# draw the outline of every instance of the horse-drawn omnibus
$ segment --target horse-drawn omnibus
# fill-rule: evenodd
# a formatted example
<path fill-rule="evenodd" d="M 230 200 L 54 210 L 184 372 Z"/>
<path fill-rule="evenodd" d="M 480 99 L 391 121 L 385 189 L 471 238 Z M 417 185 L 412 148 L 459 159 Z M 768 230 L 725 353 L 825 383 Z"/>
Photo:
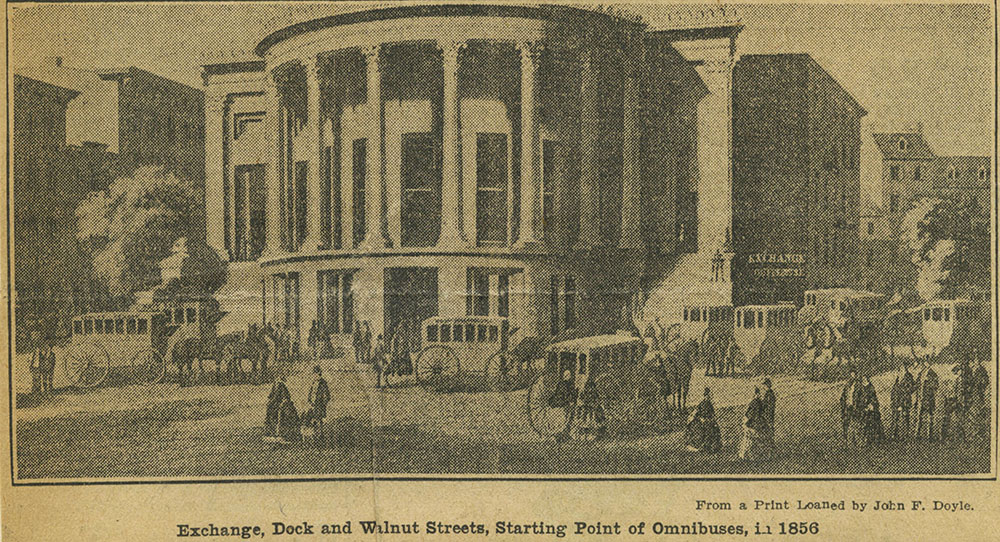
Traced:
<path fill-rule="evenodd" d="M 544 368 L 529 389 L 527 397 L 527 415 L 530 426 L 540 435 L 546 437 L 591 436 L 605 428 L 619 432 L 630 424 L 652 424 L 662 419 L 666 411 L 666 399 L 662 391 L 661 382 L 653 368 L 644 364 L 645 345 L 641 338 L 616 334 L 579 338 L 552 344 L 546 349 Z"/>
<path fill-rule="evenodd" d="M 425 345 L 417 358 L 415 370 L 418 381 L 425 382 L 442 377 L 464 375 L 480 375 L 491 381 L 499 378 L 512 369 L 506 366 L 506 359 L 502 354 L 508 350 L 511 332 L 508 318 L 503 317 L 473 316 L 451 318 L 435 316 L 423 321 L 423 341 Z"/>
<path fill-rule="evenodd" d="M 165 358 L 168 333 L 162 313 L 149 311 L 123 311 L 119 312 L 95 312 L 82 315 L 73 319 L 71 341 L 64 360 L 65 373 L 70 383 L 77 387 L 87 388 L 101 385 L 112 371 L 128 373 L 128 377 L 138 382 L 153 383 L 159 382 L 164 376 L 166 367 Z"/>

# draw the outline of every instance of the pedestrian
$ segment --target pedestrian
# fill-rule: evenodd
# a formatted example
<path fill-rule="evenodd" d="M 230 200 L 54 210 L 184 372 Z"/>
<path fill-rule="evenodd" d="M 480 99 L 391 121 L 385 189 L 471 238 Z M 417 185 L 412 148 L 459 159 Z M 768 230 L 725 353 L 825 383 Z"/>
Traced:
<path fill-rule="evenodd" d="M 51 340 L 47 340 L 45 346 L 46 352 L 44 370 L 42 378 L 42 392 L 51 394 L 53 391 L 53 387 L 54 373 L 57 361 L 55 352 L 51 344 Z"/>
<path fill-rule="evenodd" d="M 302 442 L 301 425 L 301 421 L 297 411 L 290 397 L 286 397 L 279 407 L 277 427 L 278 436 L 285 442 Z"/>
<path fill-rule="evenodd" d="M 923 433 L 926 426 L 926 438 L 929 440 L 934 440 L 934 421 L 936 401 L 936 396 L 939 386 L 939 382 L 938 375 L 925 359 L 925 369 L 920 386 L 919 410 L 918 411 L 916 437 L 919 439 Z"/>
<path fill-rule="evenodd" d="M 763 383 L 765 390 L 763 397 L 764 410 L 766 425 L 766 443 L 770 448 L 774 448 L 775 420 L 776 397 L 772 387 L 772 382 L 770 378 L 764 378 Z"/>
<path fill-rule="evenodd" d="M 313 319 L 307 337 L 307 346 L 310 352 L 311 357 L 313 361 L 318 360 L 319 356 L 319 351 L 318 351 L 320 339 L 319 340 L 320 333 L 318 320 Z"/>
<path fill-rule="evenodd" d="M 372 351 L 373 345 L 372 338 L 373 336 L 369 322 L 365 320 L 364 327 L 364 333 L 362 339 L 362 343 L 363 363 L 372 363 Z"/>
<path fill-rule="evenodd" d="M 890 406 L 892 411 L 891 426 L 890 430 L 893 440 L 907 440 L 910 426 L 910 410 L 912 406 L 912 390 L 914 382 L 907 365 L 903 364 L 900 370 L 900 374 L 896 376 L 890 395 Z"/>
<path fill-rule="evenodd" d="M 376 342 L 371 359 L 372 367 L 376 374 L 376 388 L 380 390 L 383 386 L 383 374 L 386 368 L 386 347 L 382 336 L 380 333 L 377 337 Z"/>
<path fill-rule="evenodd" d="M 855 369 L 851 368 L 849 372 L 849 378 L 842 392 L 840 403 L 843 437 L 846 444 L 853 445 L 857 444 L 860 439 L 860 414 L 863 408 L 864 402 L 864 398 L 862 386 Z"/>
<path fill-rule="evenodd" d="M 277 436 L 280 416 L 280 412 L 285 401 L 290 401 L 290 394 L 285 382 L 285 376 L 280 376 L 273 384 L 269 395 L 266 409 L 265 428 L 265 436 Z"/>
<path fill-rule="evenodd" d="M 44 363 L 40 332 L 34 331 L 30 335 L 34 348 L 31 355 L 29 368 L 31 376 L 32 382 L 31 388 L 32 394 L 37 394 L 41 392 L 42 384 L 43 365 Z"/>
<path fill-rule="evenodd" d="M 754 398 L 749 403 L 742 421 L 743 429 L 743 435 L 738 454 L 738 458 L 749 460 L 760 459 L 764 454 L 765 448 L 766 417 L 764 404 L 759 387 L 754 387 Z"/>
<path fill-rule="evenodd" d="M 317 365 L 313 368 L 314 378 L 309 390 L 308 399 L 312 413 L 312 418 L 316 423 L 317 429 L 321 435 L 328 405 L 331 395 L 327 381 L 323 378 L 321 367 Z"/>
<path fill-rule="evenodd" d="M 867 445 L 871 446 L 880 442 L 884 435 L 877 392 L 870 377 L 866 375 L 864 379 L 864 406 L 862 412 L 863 442 Z"/>
<path fill-rule="evenodd" d="M 363 336 L 362 323 L 359 321 L 355 321 L 352 334 L 352 344 L 354 352 L 355 363 L 359 364 L 363 362 Z"/>
<path fill-rule="evenodd" d="M 685 435 L 685 440 L 690 451 L 699 451 L 709 453 L 718 452 L 722 448 L 721 437 L 721 432 L 715 417 L 715 412 L 710 390 L 707 386 L 704 390 L 704 397 L 695 410 L 686 428 Z"/>

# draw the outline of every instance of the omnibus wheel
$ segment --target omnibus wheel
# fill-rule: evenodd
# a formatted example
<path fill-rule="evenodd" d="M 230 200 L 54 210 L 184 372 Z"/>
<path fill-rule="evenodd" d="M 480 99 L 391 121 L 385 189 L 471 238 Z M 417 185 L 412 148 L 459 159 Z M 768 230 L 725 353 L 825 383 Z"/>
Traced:
<path fill-rule="evenodd" d="M 570 407 L 556 407 L 550 406 L 549 401 L 556 389 L 559 380 L 559 375 L 552 373 L 542 373 L 535 381 L 528 390 L 527 399 L 527 413 L 529 424 L 535 432 L 544 437 L 551 437 L 566 431 L 570 422 Z"/>
<path fill-rule="evenodd" d="M 137 382 L 145 384 L 155 384 L 161 382 L 165 374 L 166 366 L 162 356 L 158 352 L 151 348 L 145 348 L 136 353 L 132 360 L 132 368 Z"/>
<path fill-rule="evenodd" d="M 110 372 L 110 359 L 105 349 L 99 345 L 91 343 L 79 345 L 71 350 L 64 361 L 64 368 L 68 379 L 73 386 L 80 388 L 92 388 L 101 384 Z"/>
<path fill-rule="evenodd" d="M 458 374 L 460 370 L 460 364 L 456 353 L 449 347 L 441 345 L 431 345 L 424 349 L 420 354 L 417 361 L 417 379 L 421 382 L 426 382 L 435 378 Z"/>

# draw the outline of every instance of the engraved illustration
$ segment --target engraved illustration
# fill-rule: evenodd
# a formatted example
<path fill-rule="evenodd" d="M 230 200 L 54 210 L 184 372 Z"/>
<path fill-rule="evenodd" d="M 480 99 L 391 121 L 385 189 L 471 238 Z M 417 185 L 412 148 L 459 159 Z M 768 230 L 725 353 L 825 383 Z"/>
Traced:
<path fill-rule="evenodd" d="M 990 476 L 996 396 L 992 272 L 994 46 L 990 5 L 814 6 L 455 4 L 230 4 L 220 5 L 36 5 L 11 7 L 13 345 L 11 388 L 15 482 L 247 478 L 615 476 Z"/>

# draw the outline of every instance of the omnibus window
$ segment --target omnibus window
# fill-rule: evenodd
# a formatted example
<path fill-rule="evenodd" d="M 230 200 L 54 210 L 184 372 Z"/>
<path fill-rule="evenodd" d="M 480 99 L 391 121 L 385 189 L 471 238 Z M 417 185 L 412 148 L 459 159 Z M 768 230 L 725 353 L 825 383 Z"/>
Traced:
<path fill-rule="evenodd" d="M 927 308 L 925 309 L 924 310 L 924 320 L 928 322 L 931 318 L 931 309 Z"/>
<path fill-rule="evenodd" d="M 736 327 L 741 327 L 742 325 L 742 311 L 736 311 Z"/>
<path fill-rule="evenodd" d="M 77 334 L 82 334 L 83 332 L 83 326 L 81 321 L 80 320 L 76 320 L 73 322 L 74 326 L 74 333 Z"/>
<path fill-rule="evenodd" d="M 427 336 L 427 342 L 437 342 L 438 338 L 438 326 L 433 324 L 427 326 L 426 330 Z"/>
<path fill-rule="evenodd" d="M 943 317 L 944 321 L 950 321 L 950 309 L 948 308 L 944 308 Z"/>
<path fill-rule="evenodd" d="M 84 333 L 87 334 L 91 334 L 93 331 L 93 322 L 91 319 L 88 319 L 84 320 Z"/>
<path fill-rule="evenodd" d="M 942 317 L 942 309 L 939 307 L 933 309 L 933 321 L 941 321 Z"/>
<path fill-rule="evenodd" d="M 755 327 L 755 322 L 754 315 L 753 311 L 746 311 L 744 319 L 744 327 L 747 329 L 751 329 Z"/>
<path fill-rule="evenodd" d="M 120 334 L 124 333 L 125 328 L 124 319 L 119 318 L 115 322 L 115 327 L 116 333 Z"/>
<path fill-rule="evenodd" d="M 487 326 L 484 324 L 480 324 L 478 327 L 478 342 L 487 342 Z"/>
<path fill-rule="evenodd" d="M 494 343 L 492 342 L 497 342 L 498 338 L 498 327 L 495 325 L 490 325 L 488 329 L 489 329 L 489 342 Z"/>
<path fill-rule="evenodd" d="M 691 321 L 695 322 L 699 322 L 701 313 L 700 314 L 700 309 L 694 309 L 691 314 Z"/>
<path fill-rule="evenodd" d="M 587 361 L 587 355 L 582 353 L 579 355 L 578 374 L 587 374 L 587 369 L 586 365 Z"/>
<path fill-rule="evenodd" d="M 571 352 L 560 352 L 559 365 L 560 365 L 559 372 L 559 378 L 562 379 L 562 373 L 568 370 L 572 372 L 575 368 L 576 359 L 576 355 Z"/>
<path fill-rule="evenodd" d="M 164 311 L 165 321 L 166 325 L 171 323 L 171 318 L 172 310 L 168 309 Z"/>
<path fill-rule="evenodd" d="M 440 329 L 440 342 L 451 342 L 451 326 L 448 324 L 441 324 Z"/>
<path fill-rule="evenodd" d="M 174 324 L 180 324 L 184 323 L 184 313 L 182 308 L 177 308 L 174 312 Z"/>
<path fill-rule="evenodd" d="M 476 328 L 475 324 L 466 324 L 465 329 L 465 336 L 467 342 L 471 342 L 475 341 L 476 335 Z"/>
<path fill-rule="evenodd" d="M 758 327 L 764 327 L 764 316 L 763 311 L 758 311 L 757 316 L 758 323 Z"/>
<path fill-rule="evenodd" d="M 142 333 L 146 333 L 147 329 L 148 323 L 147 319 L 143 318 L 142 318 L 138 320 L 138 326 L 137 333 L 142 334 Z"/>
<path fill-rule="evenodd" d="M 101 319 L 96 319 L 94 323 L 94 333 L 99 334 L 103 333 L 103 320 Z"/>
<path fill-rule="evenodd" d="M 689 311 L 688 307 L 684 307 L 683 312 L 683 319 L 684 321 L 688 321 L 689 319 Z"/>
<path fill-rule="evenodd" d="M 463 328 L 462 324 L 454 324 L 453 326 L 452 337 L 454 342 L 461 342 L 463 339 Z"/>
<path fill-rule="evenodd" d="M 136 320 L 133 318 L 129 318 L 127 321 L 127 333 L 130 334 L 134 334 L 136 331 Z"/>
<path fill-rule="evenodd" d="M 114 331 L 114 321 L 111 319 L 106 319 L 104 325 L 106 334 L 107 333 L 113 333 Z"/>
<path fill-rule="evenodd" d="M 196 321 L 196 309 L 194 308 L 187 308 L 186 311 L 186 319 L 188 323 L 191 323 Z"/>

